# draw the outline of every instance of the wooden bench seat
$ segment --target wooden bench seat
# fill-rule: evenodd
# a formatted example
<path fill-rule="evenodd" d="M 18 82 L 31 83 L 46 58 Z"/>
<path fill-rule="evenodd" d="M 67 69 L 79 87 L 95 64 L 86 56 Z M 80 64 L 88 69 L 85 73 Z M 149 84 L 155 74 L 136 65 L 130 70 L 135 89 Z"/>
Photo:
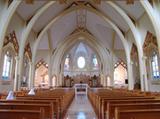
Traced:
<path fill-rule="evenodd" d="M 160 109 L 138 109 L 126 110 L 122 110 L 118 108 L 116 108 L 115 111 L 115 119 L 159 119 L 160 117 Z"/>
<path fill-rule="evenodd" d="M 158 109 L 158 106 L 155 106 L 155 104 L 156 102 L 159 106 L 160 100 L 160 99 L 157 98 L 150 93 L 146 92 L 135 91 L 119 90 L 115 89 L 117 90 L 111 89 L 113 90 L 103 89 L 100 89 L 96 90 L 89 90 L 88 96 L 90 101 L 93 106 L 96 113 L 98 117 L 98 119 L 114 119 L 114 113 L 116 106 L 113 109 L 111 105 L 122 104 L 122 105 L 129 104 L 127 105 L 136 103 L 138 106 L 139 102 L 142 106 L 143 103 L 145 106 L 146 100 L 149 105 L 150 102 L 150 106 L 153 103 L 155 109 Z M 145 107 L 141 109 L 148 109 L 148 108 L 144 106 Z M 137 109 L 136 106 L 132 109 Z M 107 117 L 106 115 L 107 113 Z"/>
<path fill-rule="evenodd" d="M 20 110 L 33 110 L 37 109 L 37 110 L 41 108 L 41 106 L 44 110 L 44 115 L 46 119 L 63 119 L 68 108 L 74 97 L 74 90 L 70 89 L 66 90 L 66 89 L 58 89 L 54 90 L 36 90 L 36 95 L 28 95 L 27 91 L 23 92 L 25 93 L 18 91 L 20 92 L 16 92 L 16 99 L 12 100 L 7 100 L 1 99 L 0 102 L 0 109 Z"/>
<path fill-rule="evenodd" d="M 121 104 L 112 104 L 109 106 L 108 113 L 107 113 L 105 118 L 108 119 L 112 119 L 116 117 L 114 117 L 115 115 L 115 109 L 117 108 L 122 111 L 123 110 L 128 110 L 133 109 L 131 110 L 136 109 L 151 109 L 149 110 L 154 109 L 159 109 L 160 107 L 160 102 L 158 103 L 135 103 Z"/>
<path fill-rule="evenodd" d="M 44 116 L 44 110 L 42 108 L 39 110 L 11 110 L 7 109 L 3 110 L 5 109 L 0 109 L 0 118 L 3 119 L 45 119 Z"/>
<path fill-rule="evenodd" d="M 0 100 L 0 105 L 3 104 L 8 104 L 6 103 L 10 104 L 14 104 L 13 103 L 16 105 L 24 105 L 22 104 L 26 105 L 25 104 L 29 106 L 30 105 L 35 105 L 33 104 L 40 105 L 46 105 L 47 104 L 51 106 L 51 109 L 50 107 L 52 114 L 52 118 L 53 116 L 56 117 L 58 119 L 60 118 L 60 110 L 58 105 L 56 101 L 54 100 Z"/>
<path fill-rule="evenodd" d="M 36 104 L 31 104 L 17 103 L 0 103 L 0 109 L 4 109 L 2 110 L 6 109 L 11 110 L 27 110 L 25 109 L 30 110 L 34 110 L 32 111 L 36 110 L 40 110 L 42 107 L 44 111 L 44 117 L 47 119 L 53 119 L 54 116 L 53 113 L 54 115 L 53 108 L 52 104 L 38 104 L 34 103 Z"/>

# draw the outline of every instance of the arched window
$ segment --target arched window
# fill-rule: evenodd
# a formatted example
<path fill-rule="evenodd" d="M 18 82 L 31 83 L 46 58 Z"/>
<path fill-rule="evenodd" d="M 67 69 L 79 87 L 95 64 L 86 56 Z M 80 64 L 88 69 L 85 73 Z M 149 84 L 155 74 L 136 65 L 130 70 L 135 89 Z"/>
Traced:
<path fill-rule="evenodd" d="M 69 70 L 70 64 L 70 57 L 71 56 L 67 55 L 65 60 L 64 67 L 65 70 Z"/>
<path fill-rule="evenodd" d="M 83 69 L 85 66 L 86 62 L 84 57 L 83 56 L 79 56 L 81 57 L 78 57 L 77 62 L 78 67 L 81 69 Z"/>
<path fill-rule="evenodd" d="M 4 80 L 8 80 L 10 76 L 11 66 L 11 62 L 12 58 L 10 53 L 8 50 L 4 56 L 4 62 L 3 66 L 2 79 Z"/>
<path fill-rule="evenodd" d="M 92 61 L 93 65 L 93 69 L 98 69 L 98 61 L 96 55 L 93 55 Z"/>
<path fill-rule="evenodd" d="M 158 54 L 154 52 L 151 60 L 152 69 L 152 73 L 153 79 L 157 79 L 155 80 L 160 79 L 160 75 L 159 66 Z"/>

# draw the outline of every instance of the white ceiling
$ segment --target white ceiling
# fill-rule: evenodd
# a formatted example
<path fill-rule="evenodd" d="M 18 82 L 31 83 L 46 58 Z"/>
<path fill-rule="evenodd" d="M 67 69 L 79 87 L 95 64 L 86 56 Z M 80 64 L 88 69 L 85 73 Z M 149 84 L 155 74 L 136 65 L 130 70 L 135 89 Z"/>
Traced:
<path fill-rule="evenodd" d="M 132 4 L 126 5 L 126 2 L 124 1 L 116 1 L 117 5 L 119 5 L 123 10 L 124 8 L 124 10 L 127 14 L 133 18 L 138 19 L 144 12 L 144 10 L 142 6 L 140 6 L 142 5 L 138 3 L 140 2 L 135 0 L 134 3 L 135 4 Z"/>
<path fill-rule="evenodd" d="M 72 12 L 64 16 L 54 23 L 50 29 L 49 28 L 49 32 L 45 34 L 40 43 L 39 48 L 40 49 L 49 49 L 48 40 L 48 33 L 49 33 L 51 39 L 50 39 L 52 44 L 52 48 L 56 48 L 59 43 L 61 42 L 68 36 L 77 28 L 76 13 L 75 11 Z M 107 23 L 101 18 L 95 14 L 88 11 L 87 14 L 87 19 L 86 26 L 89 32 L 91 32 L 96 38 L 100 43 L 108 49 L 112 48 L 113 44 L 113 32 L 114 32 L 110 25 Z M 59 2 L 57 2 L 45 11 L 43 15 L 39 18 L 33 28 L 34 32 L 38 32 L 42 29 L 53 19 L 63 11 L 70 4 L 59 4 Z M 104 2 L 103 1 L 100 5 L 96 6 L 99 10 L 107 16 L 122 30 L 126 32 L 129 28 L 127 24 L 123 18 L 108 4 Z M 25 2 L 22 2 L 20 6 L 18 7 L 17 12 L 24 20 L 27 20 L 31 18 L 36 12 L 40 8 L 47 3 L 45 0 L 35 0 L 34 4 L 25 4 Z M 127 6 L 126 1 L 118 0 L 114 2 L 133 18 L 138 19 L 144 12 L 144 8 L 140 5 L 139 1 L 135 1 L 134 5 L 128 5 Z M 123 46 L 121 40 L 116 34 L 114 48 L 117 49 L 123 49 Z"/>
<path fill-rule="evenodd" d="M 118 36 L 116 34 L 115 38 L 114 49 L 115 49 L 119 50 L 124 49 L 122 42 Z"/>
<path fill-rule="evenodd" d="M 46 50 L 50 49 L 49 48 L 48 36 L 47 33 L 45 33 L 41 40 L 41 42 L 39 44 L 39 48 L 38 49 Z"/>
<path fill-rule="evenodd" d="M 118 26 L 124 31 L 126 32 L 129 28 L 122 16 L 117 13 L 116 10 L 113 9 L 110 5 L 105 2 L 101 2 L 103 3 L 98 7 L 105 15 L 109 17 L 109 19 L 110 19 Z"/>
<path fill-rule="evenodd" d="M 37 33 L 39 31 L 44 27 L 53 19 L 62 11 L 63 11 L 63 10 L 65 7 L 65 5 L 62 5 L 57 2 L 58 3 L 56 3 L 46 10 L 44 13 L 38 20 L 34 26 L 34 29 Z"/>
<path fill-rule="evenodd" d="M 45 0 L 35 1 L 34 4 L 26 4 L 25 0 L 23 0 L 23 1 L 19 7 L 18 6 L 17 13 L 25 20 L 26 20 L 30 19 L 31 15 L 32 17 L 36 11 L 44 5 L 45 5 L 46 1 Z"/>
<path fill-rule="evenodd" d="M 54 24 L 52 26 L 50 29 L 51 30 L 51 34 L 52 40 L 53 48 L 57 48 L 56 47 L 61 41 L 65 40 L 66 37 L 76 29 L 76 13 L 74 12 L 72 12 L 68 14 L 63 17 Z"/>

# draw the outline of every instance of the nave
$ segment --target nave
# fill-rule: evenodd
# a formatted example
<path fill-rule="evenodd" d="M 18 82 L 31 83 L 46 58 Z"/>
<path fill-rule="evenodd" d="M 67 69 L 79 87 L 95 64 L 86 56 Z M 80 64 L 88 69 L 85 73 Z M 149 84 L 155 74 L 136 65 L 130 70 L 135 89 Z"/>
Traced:
<path fill-rule="evenodd" d="M 75 98 L 68 109 L 67 113 L 66 114 L 65 119 L 97 119 L 97 117 L 91 104 L 89 100 L 88 99 L 87 95 L 78 95 L 80 96 L 76 97 Z"/>
<path fill-rule="evenodd" d="M 155 93 L 136 91 L 131 91 L 123 89 L 115 89 L 108 87 L 106 88 L 88 88 L 87 95 L 82 94 L 77 96 L 74 88 L 69 88 L 45 89 L 39 89 L 25 90 L 17 92 L 10 92 L 6 95 L 1 93 L 0 102 L 0 117 L 3 119 L 60 119 L 114 119 L 153 119 L 159 119 L 160 113 L 160 93 Z"/>
<path fill-rule="evenodd" d="M 0 90 L 0 119 L 60 119 L 69 118 L 121 119 L 159 119 L 160 95 L 160 5 L 160 0 L 0 0 Z M 75 90 L 77 84 L 83 84 L 87 85 L 87 99 L 80 97 L 76 98 L 77 91 L 86 91 L 82 89 Z"/>

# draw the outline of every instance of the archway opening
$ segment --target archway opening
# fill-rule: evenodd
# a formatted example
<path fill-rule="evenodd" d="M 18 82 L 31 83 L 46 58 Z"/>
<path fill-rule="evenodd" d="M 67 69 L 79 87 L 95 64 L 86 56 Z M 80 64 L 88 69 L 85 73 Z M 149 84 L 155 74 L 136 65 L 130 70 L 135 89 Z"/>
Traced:
<path fill-rule="evenodd" d="M 44 88 L 48 88 L 49 87 L 49 83 L 48 68 L 48 64 L 46 63 L 42 60 L 40 60 L 36 65 L 35 77 L 34 84 L 35 87 Z"/>
<path fill-rule="evenodd" d="M 127 72 L 127 68 L 126 64 L 122 61 L 119 61 L 115 64 L 114 69 L 114 87 L 121 88 L 127 88 L 128 86 Z"/>
<path fill-rule="evenodd" d="M 80 42 L 76 44 L 64 55 L 64 57 L 62 61 L 63 66 L 63 86 L 66 87 L 72 87 L 74 84 L 79 83 L 86 83 L 90 85 L 88 86 L 94 87 L 99 86 L 100 82 L 100 64 L 99 57 L 95 51 L 87 44 L 83 42 Z"/>

